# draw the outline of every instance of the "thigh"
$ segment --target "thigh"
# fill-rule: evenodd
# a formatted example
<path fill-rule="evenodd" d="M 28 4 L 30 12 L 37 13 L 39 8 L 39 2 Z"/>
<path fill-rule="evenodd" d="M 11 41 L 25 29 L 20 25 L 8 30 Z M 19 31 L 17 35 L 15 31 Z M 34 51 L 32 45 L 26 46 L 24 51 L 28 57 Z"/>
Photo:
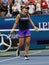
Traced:
<path fill-rule="evenodd" d="M 19 42 L 20 44 L 24 44 L 24 38 L 19 38 Z"/>

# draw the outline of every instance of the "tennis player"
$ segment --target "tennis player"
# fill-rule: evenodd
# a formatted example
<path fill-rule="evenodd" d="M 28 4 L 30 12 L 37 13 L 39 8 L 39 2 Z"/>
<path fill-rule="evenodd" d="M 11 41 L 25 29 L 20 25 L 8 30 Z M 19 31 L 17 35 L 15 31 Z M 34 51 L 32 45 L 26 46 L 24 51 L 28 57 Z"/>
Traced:
<path fill-rule="evenodd" d="M 18 57 L 20 55 L 20 51 L 22 47 L 24 44 L 24 39 L 26 43 L 25 52 L 25 59 L 28 60 L 29 59 L 28 56 L 29 47 L 30 43 L 31 35 L 29 28 L 29 24 L 27 23 L 31 23 L 31 24 L 37 32 L 38 30 L 38 29 L 34 24 L 31 19 L 29 14 L 28 13 L 27 15 L 28 11 L 29 8 L 25 6 L 21 6 L 21 13 L 16 16 L 16 20 L 10 33 L 13 33 L 18 23 L 19 23 L 19 33 L 18 31 L 19 43 L 17 53 Z"/>

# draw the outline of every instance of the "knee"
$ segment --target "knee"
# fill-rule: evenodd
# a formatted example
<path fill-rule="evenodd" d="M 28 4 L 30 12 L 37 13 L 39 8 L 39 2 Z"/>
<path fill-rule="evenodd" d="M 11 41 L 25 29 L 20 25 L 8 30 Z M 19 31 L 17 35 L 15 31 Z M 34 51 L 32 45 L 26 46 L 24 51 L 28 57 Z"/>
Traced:
<path fill-rule="evenodd" d="M 26 41 L 26 45 L 29 46 L 30 45 L 30 41 Z"/>
<path fill-rule="evenodd" d="M 23 43 L 19 43 L 19 46 L 23 46 L 25 44 Z"/>

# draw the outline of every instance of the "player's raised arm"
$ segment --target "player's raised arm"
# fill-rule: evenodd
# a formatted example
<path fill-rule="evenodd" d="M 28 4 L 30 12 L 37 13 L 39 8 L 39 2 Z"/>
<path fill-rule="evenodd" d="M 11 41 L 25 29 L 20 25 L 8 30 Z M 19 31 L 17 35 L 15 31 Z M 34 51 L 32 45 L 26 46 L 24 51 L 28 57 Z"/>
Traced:
<path fill-rule="evenodd" d="M 20 14 L 19 13 L 16 17 L 16 20 L 10 33 L 13 33 L 18 23 L 20 18 Z"/>

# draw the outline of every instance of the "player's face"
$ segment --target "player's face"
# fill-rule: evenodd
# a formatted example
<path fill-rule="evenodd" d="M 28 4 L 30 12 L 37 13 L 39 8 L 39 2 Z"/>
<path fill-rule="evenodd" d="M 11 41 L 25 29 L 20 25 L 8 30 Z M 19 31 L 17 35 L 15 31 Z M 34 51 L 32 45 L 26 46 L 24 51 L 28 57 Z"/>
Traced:
<path fill-rule="evenodd" d="M 23 11 L 25 13 L 29 12 L 28 11 L 28 9 L 24 8 Z"/>

